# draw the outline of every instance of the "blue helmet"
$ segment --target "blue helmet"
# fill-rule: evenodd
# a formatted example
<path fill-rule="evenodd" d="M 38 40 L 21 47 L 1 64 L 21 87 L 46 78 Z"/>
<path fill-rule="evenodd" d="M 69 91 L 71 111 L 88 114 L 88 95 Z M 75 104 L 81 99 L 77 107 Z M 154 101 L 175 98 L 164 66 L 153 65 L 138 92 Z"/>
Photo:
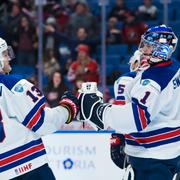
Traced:
<path fill-rule="evenodd" d="M 168 27 L 165 25 L 159 25 L 161 26 L 157 26 L 150 28 L 142 35 L 141 40 L 139 47 L 139 50 L 143 53 L 143 48 L 145 45 L 150 47 L 151 49 L 151 53 L 149 54 L 150 58 L 149 60 L 151 63 L 155 63 L 163 61 L 167 61 L 175 50 L 177 45 L 178 40 L 176 36 L 170 27 Z"/>

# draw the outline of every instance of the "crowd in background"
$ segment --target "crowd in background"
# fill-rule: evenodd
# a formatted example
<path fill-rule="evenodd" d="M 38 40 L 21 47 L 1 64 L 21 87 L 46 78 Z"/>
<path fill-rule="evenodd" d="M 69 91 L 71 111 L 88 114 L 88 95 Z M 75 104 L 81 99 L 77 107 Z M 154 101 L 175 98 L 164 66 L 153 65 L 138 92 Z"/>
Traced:
<path fill-rule="evenodd" d="M 43 49 L 43 64 L 44 76 L 48 79 L 44 90 L 47 98 L 47 102 L 51 107 L 55 107 L 64 90 L 71 89 L 75 94 L 83 81 L 94 81 L 100 84 L 101 74 L 101 69 L 99 53 L 97 49 L 100 45 L 101 41 L 101 22 L 100 9 L 92 9 L 92 0 L 47 0 L 47 4 L 43 8 L 43 34 L 44 38 Z M 8 43 L 12 46 L 16 54 L 16 58 L 11 64 L 21 66 L 21 65 L 37 67 L 38 37 L 39 27 L 38 29 L 37 7 L 34 0 L 0 0 L 0 36 L 6 39 Z M 128 7 L 126 4 L 126 0 L 115 0 L 111 5 L 108 5 L 107 17 L 106 15 L 107 24 L 106 41 L 107 45 L 111 45 L 126 44 L 130 48 L 135 45 L 135 47 L 139 44 L 141 35 L 148 27 L 147 22 L 157 21 L 159 15 L 158 12 L 159 10 L 153 0 L 142 0 L 139 6 L 133 9 Z M 114 81 L 120 73 L 112 74 L 108 78 Z M 36 83 L 36 72 L 33 77 L 29 77 L 29 80 Z M 98 6 L 98 1 L 95 2 Z M 110 99 L 110 94 L 107 99 Z M 129 53 L 133 53 L 131 50 Z"/>

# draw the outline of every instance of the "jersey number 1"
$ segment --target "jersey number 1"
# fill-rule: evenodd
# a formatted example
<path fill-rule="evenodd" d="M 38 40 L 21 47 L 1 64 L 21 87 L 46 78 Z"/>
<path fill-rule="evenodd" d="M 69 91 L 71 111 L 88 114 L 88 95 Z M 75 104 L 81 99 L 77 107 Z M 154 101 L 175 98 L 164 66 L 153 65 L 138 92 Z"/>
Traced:
<path fill-rule="evenodd" d="M 144 96 L 140 101 L 141 103 L 146 104 L 148 98 L 150 94 L 150 92 L 148 91 L 146 91 Z"/>

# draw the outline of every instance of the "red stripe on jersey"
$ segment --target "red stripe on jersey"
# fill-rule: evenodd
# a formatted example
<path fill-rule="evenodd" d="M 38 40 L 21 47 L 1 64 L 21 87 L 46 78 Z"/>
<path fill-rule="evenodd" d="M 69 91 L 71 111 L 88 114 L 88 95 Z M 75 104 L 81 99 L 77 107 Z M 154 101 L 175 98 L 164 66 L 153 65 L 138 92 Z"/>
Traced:
<path fill-rule="evenodd" d="M 180 132 L 180 129 L 176 129 L 178 130 L 175 130 L 171 132 L 164 133 L 159 135 L 155 135 L 151 137 L 143 137 L 145 138 L 138 137 L 134 137 L 128 134 L 125 135 L 126 138 L 134 140 L 139 143 L 142 144 L 150 143 L 163 140 L 169 139 L 174 137 L 179 136 Z"/>
<path fill-rule="evenodd" d="M 22 152 L 20 152 L 17 154 L 15 154 L 9 157 L 2 160 L 0 160 L 0 166 L 3 166 L 9 163 L 11 163 L 25 157 L 30 155 L 34 153 L 44 149 L 44 145 L 42 144 L 35 146 L 28 149 Z"/>
<path fill-rule="evenodd" d="M 125 105 L 126 102 L 122 100 L 114 100 L 113 104 L 118 105 Z"/>
<path fill-rule="evenodd" d="M 125 138 L 133 140 L 139 143 L 140 144 L 142 143 L 139 141 L 140 140 L 134 137 L 129 134 L 125 134 L 125 136 L 124 134 Z"/>
<path fill-rule="evenodd" d="M 41 111 L 44 109 L 45 105 L 46 104 L 43 104 L 36 113 L 33 117 L 29 122 L 27 126 L 27 128 L 32 129 L 33 127 L 38 121 L 41 115 Z"/>
<path fill-rule="evenodd" d="M 142 129 L 144 129 L 147 125 L 147 121 L 144 110 L 142 108 L 138 107 L 138 110 L 140 118 Z"/>

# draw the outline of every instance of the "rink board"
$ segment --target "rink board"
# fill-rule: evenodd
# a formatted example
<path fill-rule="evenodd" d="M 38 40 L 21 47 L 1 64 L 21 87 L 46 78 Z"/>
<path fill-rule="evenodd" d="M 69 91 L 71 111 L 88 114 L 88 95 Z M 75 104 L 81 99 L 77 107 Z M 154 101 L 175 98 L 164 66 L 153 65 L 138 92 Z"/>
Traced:
<path fill-rule="evenodd" d="M 47 153 L 48 155 L 49 163 L 55 175 L 57 180 L 73 180 L 71 179 L 78 180 L 102 180 L 100 179 L 107 180 L 111 179 L 113 180 L 117 179 L 120 180 L 122 179 L 123 171 L 116 166 L 112 161 L 110 157 L 110 144 L 109 144 L 111 132 L 106 132 L 108 131 L 103 132 L 85 131 L 62 131 L 45 137 L 44 136 L 43 140 L 45 144 Z"/>

